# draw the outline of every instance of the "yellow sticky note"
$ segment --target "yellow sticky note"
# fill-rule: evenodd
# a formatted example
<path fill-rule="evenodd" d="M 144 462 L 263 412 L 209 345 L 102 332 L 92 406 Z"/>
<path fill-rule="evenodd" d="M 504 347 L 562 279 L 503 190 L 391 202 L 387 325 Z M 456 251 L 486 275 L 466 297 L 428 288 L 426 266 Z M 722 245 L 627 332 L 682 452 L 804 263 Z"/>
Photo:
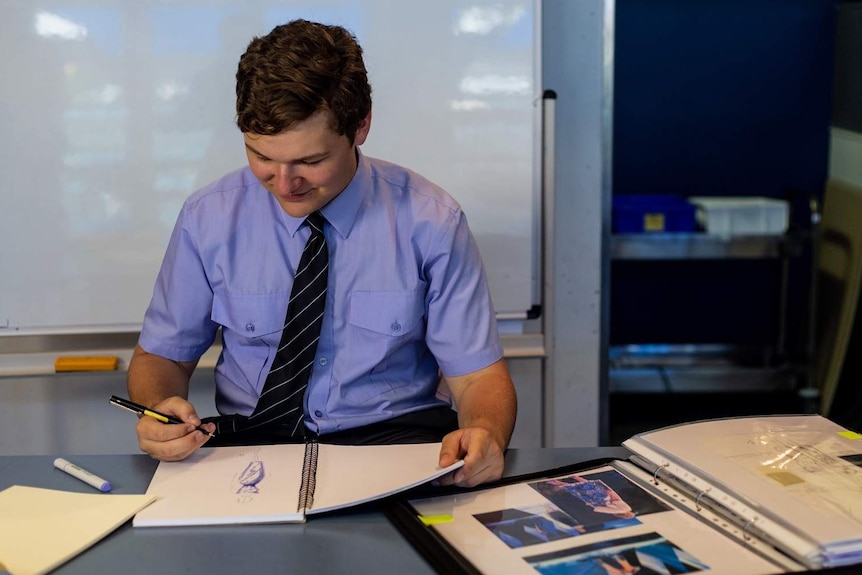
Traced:
<path fill-rule="evenodd" d="M 424 525 L 428 526 L 437 524 L 453 522 L 454 518 L 450 515 L 421 516 L 417 516 Z"/>
<path fill-rule="evenodd" d="M 843 431 L 838 434 L 848 439 L 856 440 L 861 439 L 862 439 L 862 434 L 856 432 L 850 431 Z"/>

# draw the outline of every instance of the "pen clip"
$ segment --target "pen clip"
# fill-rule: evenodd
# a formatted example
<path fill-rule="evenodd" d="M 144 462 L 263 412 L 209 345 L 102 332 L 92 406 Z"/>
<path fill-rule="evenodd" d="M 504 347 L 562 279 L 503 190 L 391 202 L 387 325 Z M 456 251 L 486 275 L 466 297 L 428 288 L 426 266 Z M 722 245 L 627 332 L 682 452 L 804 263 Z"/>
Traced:
<path fill-rule="evenodd" d="M 114 395 L 112 395 L 109 401 L 113 404 L 117 406 L 137 414 L 143 414 L 144 407 Z"/>
<path fill-rule="evenodd" d="M 141 414 L 140 410 L 134 409 L 130 407 L 117 402 L 112 402 L 114 405 L 130 412 L 134 413 L 138 415 L 142 415 Z"/>

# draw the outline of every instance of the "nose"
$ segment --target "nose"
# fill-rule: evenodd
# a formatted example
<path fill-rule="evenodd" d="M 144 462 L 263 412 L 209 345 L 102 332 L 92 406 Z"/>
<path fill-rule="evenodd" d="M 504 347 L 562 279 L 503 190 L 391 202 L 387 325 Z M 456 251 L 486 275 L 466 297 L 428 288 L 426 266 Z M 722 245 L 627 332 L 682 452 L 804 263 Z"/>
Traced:
<path fill-rule="evenodd" d="M 275 186 L 277 192 L 285 194 L 292 193 L 300 189 L 303 183 L 302 177 L 296 173 L 295 169 L 287 164 L 279 164 L 275 176 Z"/>

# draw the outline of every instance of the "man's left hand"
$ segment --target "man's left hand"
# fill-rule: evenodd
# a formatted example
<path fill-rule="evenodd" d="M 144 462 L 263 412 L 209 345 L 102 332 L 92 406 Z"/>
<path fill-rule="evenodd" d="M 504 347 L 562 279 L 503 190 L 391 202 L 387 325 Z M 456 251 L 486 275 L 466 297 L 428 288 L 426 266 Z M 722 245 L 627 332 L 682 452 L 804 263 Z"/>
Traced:
<path fill-rule="evenodd" d="M 438 479 L 438 485 L 456 485 L 460 487 L 472 487 L 489 481 L 493 481 L 501 478 L 504 466 L 504 456 L 503 449 L 494 439 L 489 431 L 481 427 L 467 427 L 450 433 L 443 438 L 439 461 L 440 467 L 447 467 L 462 458 L 465 462 L 462 467 Z"/>

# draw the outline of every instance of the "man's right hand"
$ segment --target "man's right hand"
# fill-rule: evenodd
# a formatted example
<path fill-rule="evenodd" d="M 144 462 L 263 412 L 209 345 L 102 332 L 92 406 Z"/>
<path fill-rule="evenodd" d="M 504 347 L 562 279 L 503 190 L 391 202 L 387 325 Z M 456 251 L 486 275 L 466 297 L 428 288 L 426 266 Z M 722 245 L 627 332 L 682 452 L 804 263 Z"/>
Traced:
<path fill-rule="evenodd" d="M 184 459 L 201 447 L 210 437 L 195 428 L 202 424 L 192 404 L 177 395 L 166 399 L 152 407 L 155 411 L 174 416 L 186 423 L 180 424 L 165 424 L 151 417 L 144 416 L 140 418 L 136 427 L 140 449 L 156 459 L 164 461 L 175 461 Z M 211 432 L 215 432 L 215 423 L 203 424 L 203 428 Z"/>

